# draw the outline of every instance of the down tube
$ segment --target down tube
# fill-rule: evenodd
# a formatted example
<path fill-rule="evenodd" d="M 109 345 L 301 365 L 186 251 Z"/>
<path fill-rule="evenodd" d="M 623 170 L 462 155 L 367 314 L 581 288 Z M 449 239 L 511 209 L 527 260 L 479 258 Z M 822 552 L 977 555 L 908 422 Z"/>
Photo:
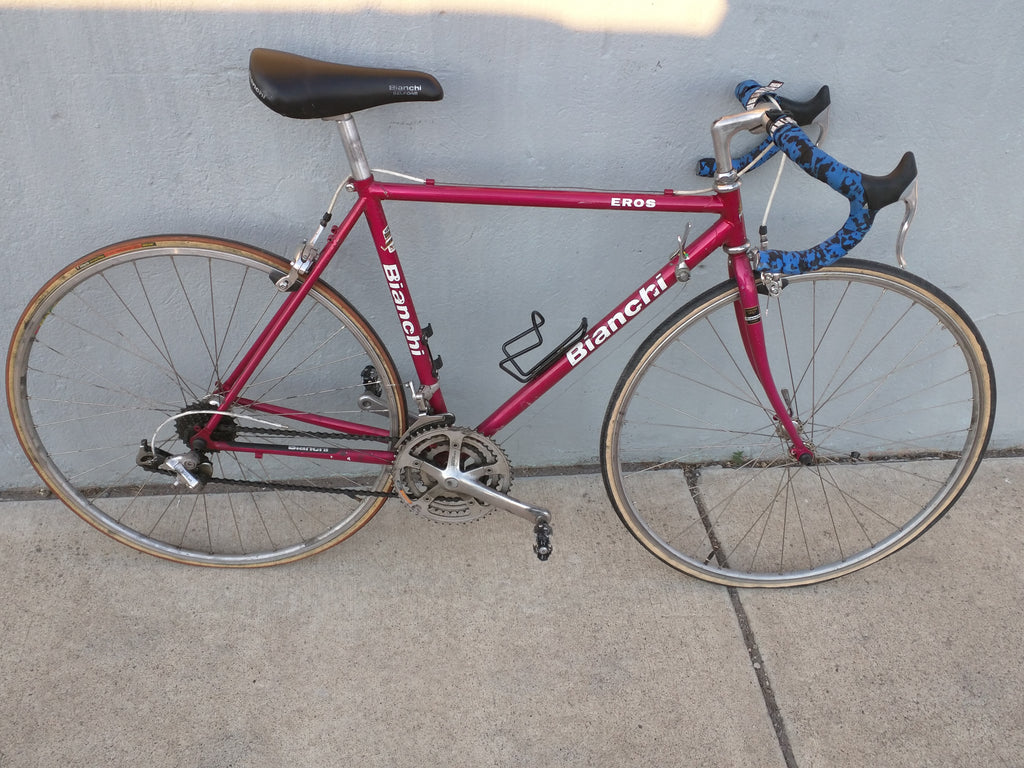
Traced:
<path fill-rule="evenodd" d="M 582 362 L 658 298 L 664 295 L 677 281 L 675 275 L 675 260 L 667 264 L 589 331 L 584 338 L 537 378 L 522 388 L 477 427 L 477 431 L 490 437 L 505 427 Z"/>

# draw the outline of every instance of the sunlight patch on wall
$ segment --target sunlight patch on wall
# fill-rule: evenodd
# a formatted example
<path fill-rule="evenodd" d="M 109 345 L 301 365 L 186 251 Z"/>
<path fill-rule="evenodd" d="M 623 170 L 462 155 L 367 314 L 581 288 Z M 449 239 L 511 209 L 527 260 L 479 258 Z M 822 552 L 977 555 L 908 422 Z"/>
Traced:
<path fill-rule="evenodd" d="M 0 0 L 0 8 L 73 9 L 154 11 L 168 10 L 222 12 L 242 12 L 347 13 L 366 11 L 415 15 L 434 15 L 443 13 L 488 15 L 545 20 L 582 31 L 653 33 L 707 37 L 717 31 L 725 17 L 728 7 L 727 0 L 560 0 Z"/>

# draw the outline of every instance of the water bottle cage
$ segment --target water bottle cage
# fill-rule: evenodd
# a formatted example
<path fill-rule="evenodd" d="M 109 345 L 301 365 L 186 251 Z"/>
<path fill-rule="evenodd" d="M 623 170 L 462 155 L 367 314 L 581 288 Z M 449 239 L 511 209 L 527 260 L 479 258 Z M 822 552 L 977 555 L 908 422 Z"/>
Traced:
<path fill-rule="evenodd" d="M 506 373 L 521 383 L 528 383 L 558 358 L 566 353 L 574 345 L 580 342 L 586 334 L 588 327 L 587 319 L 583 318 L 579 326 L 565 339 L 541 360 L 527 370 L 523 369 L 517 361 L 523 356 L 543 346 L 543 339 L 540 329 L 545 323 L 543 315 L 535 309 L 531 314 L 531 327 L 510 339 L 502 345 L 502 351 L 507 356 L 499 362 L 499 367 Z M 532 341 L 516 351 L 511 350 L 517 343 L 532 337 Z"/>

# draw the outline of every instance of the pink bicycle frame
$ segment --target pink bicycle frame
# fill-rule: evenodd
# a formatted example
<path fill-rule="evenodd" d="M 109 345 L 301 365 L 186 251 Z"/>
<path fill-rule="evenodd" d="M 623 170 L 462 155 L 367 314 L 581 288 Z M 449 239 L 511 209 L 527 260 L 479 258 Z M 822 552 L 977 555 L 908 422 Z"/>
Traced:
<path fill-rule="evenodd" d="M 434 414 L 448 411 L 423 335 L 423 331 L 390 231 L 382 202 L 394 201 L 615 211 L 621 213 L 700 213 L 717 215 L 717 220 L 682 253 L 678 253 L 599 321 L 566 353 L 557 358 L 478 425 L 478 432 L 491 437 L 506 426 L 599 347 L 675 284 L 680 258 L 692 269 L 720 246 L 730 255 L 729 272 L 738 285 L 737 320 L 749 361 L 792 445 L 793 455 L 804 460 L 811 458 L 772 379 L 761 324 L 756 279 L 747 256 L 748 245 L 738 187 L 702 195 L 678 194 L 670 190 L 658 193 L 572 191 L 442 185 L 429 180 L 422 184 L 377 182 L 369 173 L 367 178 L 353 182 L 358 199 L 342 222 L 336 226 L 309 274 L 287 298 L 256 342 L 221 387 L 221 411 L 227 411 L 233 404 L 340 433 L 389 442 L 387 430 L 254 402 L 239 397 L 243 387 L 360 218 L 365 216 L 423 394 Z M 282 454 L 367 463 L 390 463 L 395 455 L 389 450 L 342 449 L 325 454 L 322 449 L 220 442 L 210 437 L 221 417 L 217 415 L 197 435 L 208 449 Z"/>
<path fill-rule="evenodd" d="M 731 228 L 723 215 L 725 207 L 723 199 L 716 196 L 674 196 L 671 191 L 660 193 L 616 193 L 446 186 L 429 181 L 423 185 L 377 183 L 372 180 L 357 185 L 358 191 L 369 201 L 366 212 L 381 263 L 390 284 L 395 288 L 394 276 L 404 285 L 404 276 L 389 236 L 381 200 L 556 208 L 583 210 L 618 210 L 701 213 L 714 213 L 720 216 L 719 222 L 693 244 L 687 263 L 694 266 L 720 244 Z M 622 302 L 588 333 L 580 343 L 584 356 L 594 350 L 676 282 L 675 272 L 676 262 L 674 258 Z M 500 430 L 572 370 L 578 361 L 567 355 L 562 357 L 521 389 L 482 423 L 477 429 L 489 436 Z M 429 360 L 417 355 L 418 327 L 408 328 L 410 321 L 403 319 L 403 326 L 420 382 L 429 389 L 437 383 Z M 439 389 L 431 397 L 430 404 L 435 413 L 447 410 Z"/>

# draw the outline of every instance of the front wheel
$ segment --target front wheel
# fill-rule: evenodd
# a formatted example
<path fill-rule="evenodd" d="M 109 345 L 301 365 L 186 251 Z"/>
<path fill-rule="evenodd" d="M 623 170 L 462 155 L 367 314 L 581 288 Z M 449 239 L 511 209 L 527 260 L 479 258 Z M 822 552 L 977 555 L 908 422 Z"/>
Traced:
<path fill-rule="evenodd" d="M 147 449 L 179 457 L 190 449 L 186 441 L 218 405 L 219 386 L 239 363 L 285 298 L 272 281 L 290 266 L 278 257 L 239 243 L 192 236 L 168 236 L 120 243 L 84 257 L 50 280 L 28 305 L 13 335 L 7 362 L 8 402 L 15 430 L 30 461 L 52 491 L 84 519 L 113 538 L 142 551 L 179 562 L 220 566 L 260 566 L 290 561 L 322 550 L 358 531 L 383 504 L 391 486 L 391 467 L 381 461 L 405 427 L 405 407 L 394 363 L 369 325 L 342 297 L 325 284 L 317 282 L 255 371 L 214 438 L 250 447 L 203 454 L 194 474 L 209 480 L 194 491 L 176 480 L 175 472 L 141 460 Z M 364 425 L 373 442 L 333 432 L 321 423 L 286 418 L 297 411 Z M 375 462 L 326 460 L 318 456 L 362 448 L 378 450 Z M 280 455 L 265 446 L 301 447 L 310 456 Z"/>
<path fill-rule="evenodd" d="M 828 580 L 869 565 L 913 541 L 946 512 L 964 490 L 980 462 L 992 428 L 995 403 L 994 377 L 988 352 L 974 324 L 954 302 L 932 285 L 907 273 L 875 263 L 844 259 L 839 265 L 786 279 L 780 296 L 760 301 L 772 374 L 815 461 L 807 467 L 792 459 L 789 442 L 748 363 L 737 327 L 735 285 L 726 281 L 692 301 L 656 329 L 631 359 L 612 396 L 602 429 L 602 467 L 609 496 L 624 524 L 647 549 L 672 567 L 706 580 L 732 586 L 792 586 Z"/>

